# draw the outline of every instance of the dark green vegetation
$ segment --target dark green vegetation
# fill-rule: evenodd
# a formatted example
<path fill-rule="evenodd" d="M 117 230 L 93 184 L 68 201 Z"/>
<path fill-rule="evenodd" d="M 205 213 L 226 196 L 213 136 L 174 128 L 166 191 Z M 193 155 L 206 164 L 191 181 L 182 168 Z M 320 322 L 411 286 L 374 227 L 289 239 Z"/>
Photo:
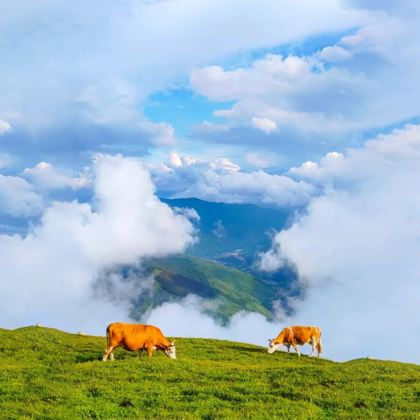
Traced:
<path fill-rule="evenodd" d="M 267 250 L 271 244 L 271 236 L 268 234 L 285 228 L 297 209 L 283 208 L 269 208 L 248 204 L 233 204 L 208 202 L 194 198 L 184 199 L 163 200 L 172 207 L 195 209 L 201 219 L 196 224 L 199 231 L 199 242 L 188 250 L 189 255 L 215 260 L 240 269 L 247 269 L 253 263 L 256 253 Z"/>
<path fill-rule="evenodd" d="M 190 294 L 214 301 L 215 305 L 207 310 L 208 314 L 225 323 L 232 315 L 241 310 L 257 312 L 269 317 L 271 316 L 271 303 L 277 296 L 277 287 L 263 282 L 248 273 L 216 263 L 207 260 L 184 256 L 177 256 L 160 259 L 155 259 L 145 262 L 149 272 L 154 278 L 153 289 L 139 299 L 134 314 L 142 314 L 148 309 L 168 301 L 175 301 Z"/>
<path fill-rule="evenodd" d="M 9 419 L 26 418 L 101 418 L 105 419 L 116 418 L 274 418 L 417 418 L 420 407 L 420 367 L 408 364 L 362 359 L 341 363 L 283 353 L 267 354 L 264 348 L 233 342 L 202 339 L 177 339 L 177 360 L 173 361 L 158 352 L 152 359 L 122 350 L 116 351 L 117 361 L 104 363 L 100 360 L 105 338 L 74 335 L 35 326 L 12 331 L 0 330 L 0 417 Z"/>
<path fill-rule="evenodd" d="M 140 285 L 137 295 L 133 297 L 131 316 L 140 320 L 146 311 L 167 302 L 176 302 L 191 294 L 207 300 L 205 306 L 201 309 L 221 323 L 226 323 L 232 315 L 241 310 L 257 312 L 272 318 L 272 302 L 280 300 L 284 309 L 288 310 L 287 302 L 289 297 L 299 297 L 300 291 L 293 269 L 287 267 L 270 274 L 258 270 L 256 262 L 259 253 L 269 249 L 273 232 L 285 228 L 297 209 L 266 208 L 253 205 L 217 203 L 212 203 L 193 198 L 189 199 L 162 200 L 175 209 L 195 209 L 201 220 L 194 222 L 197 228 L 199 241 L 187 250 L 186 255 L 142 261 L 142 268 L 123 267 L 120 273 L 127 277 L 138 276 Z M 145 276 L 153 279 L 151 288 L 141 287 Z"/>

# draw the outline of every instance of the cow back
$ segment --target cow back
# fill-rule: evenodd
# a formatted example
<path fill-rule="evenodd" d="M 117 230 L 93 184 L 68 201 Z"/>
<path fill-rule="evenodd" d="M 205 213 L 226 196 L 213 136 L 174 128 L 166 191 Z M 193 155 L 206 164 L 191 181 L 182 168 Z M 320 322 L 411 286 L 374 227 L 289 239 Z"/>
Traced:
<path fill-rule="evenodd" d="M 109 325 L 108 332 L 113 345 L 121 345 L 127 349 L 127 350 L 136 351 L 144 348 L 151 347 L 161 348 L 169 345 L 170 343 L 164 336 L 160 329 L 152 325 L 140 324 L 114 323 Z"/>
<path fill-rule="evenodd" d="M 307 343 L 312 339 L 310 338 L 314 337 L 318 339 L 320 335 L 320 328 L 312 326 L 293 326 L 289 328 L 292 330 L 294 338 L 297 344 L 302 344 L 302 345 Z"/>

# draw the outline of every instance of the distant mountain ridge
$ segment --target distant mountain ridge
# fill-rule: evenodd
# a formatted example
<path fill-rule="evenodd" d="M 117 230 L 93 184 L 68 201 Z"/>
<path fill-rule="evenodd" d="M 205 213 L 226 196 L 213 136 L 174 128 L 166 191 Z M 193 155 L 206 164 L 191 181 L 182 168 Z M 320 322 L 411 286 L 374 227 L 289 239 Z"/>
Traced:
<path fill-rule="evenodd" d="M 190 208 L 195 210 L 201 219 L 195 224 L 199 230 L 199 242 L 188 250 L 186 254 L 214 260 L 242 269 L 248 269 L 253 263 L 257 253 L 267 250 L 271 244 L 271 237 L 273 233 L 286 227 L 292 219 L 296 210 L 292 208 L 276 208 L 262 207 L 251 204 L 234 204 L 209 202 L 194 198 L 185 199 L 161 199 L 173 208 Z"/>
<path fill-rule="evenodd" d="M 160 258 L 153 258 L 143 262 L 147 274 L 154 278 L 153 287 L 137 297 L 132 316 L 138 319 L 147 311 L 166 302 L 177 302 L 189 295 L 194 295 L 213 303 L 200 309 L 222 323 L 227 323 L 232 315 L 242 310 L 257 312 L 269 318 L 273 318 L 273 302 L 280 300 L 287 311 L 287 296 L 299 294 L 294 284 L 296 276 L 292 269 L 285 268 L 273 274 L 261 272 L 255 263 L 259 252 L 265 251 L 270 247 L 272 234 L 288 225 L 294 214 L 294 210 L 289 208 L 278 209 L 261 207 L 249 204 L 212 203 L 194 198 L 187 199 L 161 199 L 174 209 L 195 209 L 200 219 L 194 222 L 198 230 L 199 242 L 188 249 L 186 254 Z"/>

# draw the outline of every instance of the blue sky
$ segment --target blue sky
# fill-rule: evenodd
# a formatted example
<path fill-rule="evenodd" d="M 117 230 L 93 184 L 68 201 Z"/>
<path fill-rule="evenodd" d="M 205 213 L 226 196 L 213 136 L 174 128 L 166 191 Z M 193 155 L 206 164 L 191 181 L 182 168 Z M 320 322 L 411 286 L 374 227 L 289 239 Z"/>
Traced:
<path fill-rule="evenodd" d="M 144 113 L 147 118 L 156 123 L 163 121 L 171 121 L 171 125 L 175 128 L 176 132 L 179 137 L 186 137 L 191 135 L 191 129 L 194 125 L 206 120 L 216 123 L 221 122 L 221 118 L 214 117 L 213 112 L 223 106 L 231 106 L 234 102 L 215 103 L 200 95 L 195 94 L 187 85 L 157 92 L 149 96 L 144 105 Z"/>
<path fill-rule="evenodd" d="M 144 105 L 144 115 L 154 122 L 170 121 L 179 136 L 183 137 L 191 135 L 191 127 L 203 121 L 210 121 L 214 123 L 221 123 L 222 118 L 214 116 L 213 112 L 218 109 L 232 106 L 234 102 L 213 102 L 191 90 L 187 79 L 175 81 L 174 86 L 150 95 Z M 254 61 L 264 58 L 268 54 L 274 54 L 284 56 L 294 55 L 299 56 L 310 55 L 338 42 L 342 37 L 353 34 L 357 31 L 357 28 L 352 28 L 336 33 L 323 33 L 298 41 L 271 47 L 243 51 L 225 57 L 213 63 L 229 70 L 233 70 L 243 67 L 250 67 Z"/>
<path fill-rule="evenodd" d="M 174 152 L 189 155 L 198 160 L 225 158 L 234 161 L 246 171 L 265 169 L 272 173 L 283 172 L 305 160 L 319 159 L 329 151 L 344 151 L 347 147 L 360 145 L 372 136 L 418 118 L 418 100 L 410 85 L 416 81 L 413 52 L 405 54 L 400 49 L 403 44 L 408 51 L 416 51 L 415 34 L 410 41 L 401 25 L 414 20 L 416 6 L 408 0 L 397 7 L 385 2 L 363 2 L 325 0 L 304 5 L 289 1 L 260 3 L 251 1 L 239 10 L 236 1 L 225 4 L 200 1 L 193 4 L 185 0 L 162 2 L 109 2 L 98 10 L 95 2 L 79 2 L 71 10 L 65 2 L 48 1 L 37 3 L 22 0 L 13 5 L 5 5 L 1 22 L 0 117 L 4 127 L 1 132 L 2 171 L 17 173 L 44 160 L 75 173 L 89 163 L 94 153 L 120 153 L 162 163 Z M 246 159 L 246 154 L 268 155 L 270 159 Z"/>

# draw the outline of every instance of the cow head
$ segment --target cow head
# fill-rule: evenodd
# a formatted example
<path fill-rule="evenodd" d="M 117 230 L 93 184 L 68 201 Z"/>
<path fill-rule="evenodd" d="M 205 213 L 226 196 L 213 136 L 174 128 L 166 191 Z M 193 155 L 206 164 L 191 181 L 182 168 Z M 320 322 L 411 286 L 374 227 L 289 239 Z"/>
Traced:
<path fill-rule="evenodd" d="M 172 359 L 176 359 L 176 354 L 175 341 L 172 341 L 164 350 L 165 354 L 170 358 Z"/>
<path fill-rule="evenodd" d="M 268 353 L 270 353 L 270 354 L 277 350 L 281 345 L 281 343 L 275 343 L 275 339 L 269 339 L 268 342 L 269 342 L 268 349 Z"/>

